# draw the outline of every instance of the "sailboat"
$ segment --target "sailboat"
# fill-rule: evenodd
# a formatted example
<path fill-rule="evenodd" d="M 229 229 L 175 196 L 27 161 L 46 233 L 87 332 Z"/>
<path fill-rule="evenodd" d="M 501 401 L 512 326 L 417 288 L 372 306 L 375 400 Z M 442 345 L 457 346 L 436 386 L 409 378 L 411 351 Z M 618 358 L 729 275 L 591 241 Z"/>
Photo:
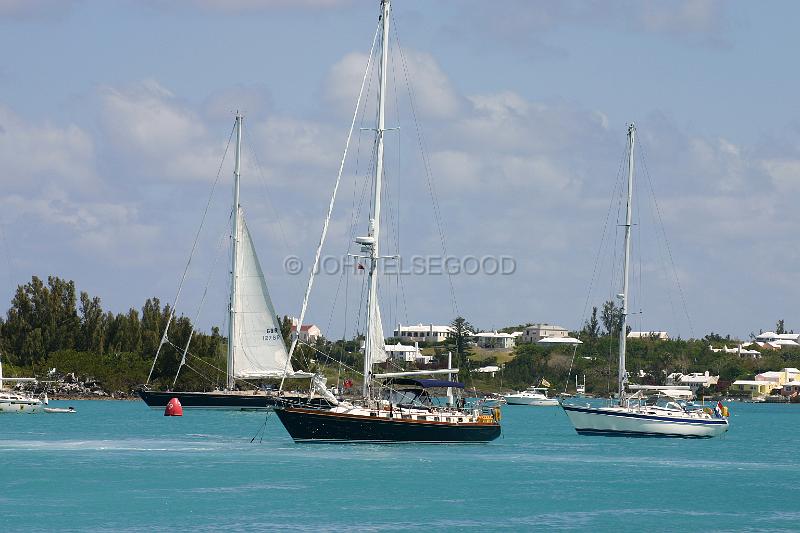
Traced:
<path fill-rule="evenodd" d="M 32 414 L 40 412 L 46 403 L 46 394 L 44 400 L 25 393 L 10 391 L 4 389 L 4 381 L 29 382 L 35 382 L 36 378 L 3 378 L 2 360 L 0 360 L 0 413 L 19 413 Z"/>
<path fill-rule="evenodd" d="M 616 436 L 706 438 L 720 436 L 728 430 L 729 422 L 720 412 L 710 413 L 701 409 L 688 408 L 675 399 L 667 397 L 668 401 L 659 403 L 648 401 L 641 386 L 634 394 L 628 394 L 628 375 L 625 362 L 627 329 L 630 251 L 634 168 L 635 124 L 628 126 L 628 166 L 627 205 L 624 239 L 623 288 L 618 296 L 621 301 L 622 312 L 619 341 L 618 392 L 617 404 L 604 407 L 561 403 L 562 407 L 578 434 Z"/>
<path fill-rule="evenodd" d="M 381 11 L 378 30 L 381 36 L 381 56 L 379 72 L 377 123 L 375 130 L 375 167 L 371 213 L 366 236 L 354 238 L 361 251 L 360 258 L 369 264 L 365 307 L 367 311 L 363 369 L 362 397 L 349 402 L 331 398 L 332 407 L 315 407 L 299 405 L 287 399 L 276 405 L 275 412 L 295 442 L 485 442 L 500 436 L 499 410 L 461 409 L 450 406 L 438 406 L 431 399 L 429 388 L 459 389 L 464 387 L 463 383 L 452 381 L 452 375 L 458 373 L 457 367 L 431 371 L 416 371 L 373 374 L 373 365 L 387 360 L 378 297 L 378 278 L 382 257 L 379 253 L 385 122 L 385 105 L 391 7 L 390 0 L 381 0 Z M 338 184 L 338 178 L 316 256 L 318 260 L 324 241 Z M 312 268 L 300 318 L 302 324 L 316 268 Z M 295 337 L 289 350 L 291 355 L 298 344 Z M 316 387 L 317 391 L 324 395 L 324 388 Z M 446 375 L 448 379 L 437 379 Z"/>
<path fill-rule="evenodd" d="M 243 116 L 237 112 L 235 120 L 236 143 L 235 148 L 233 204 L 232 212 L 230 288 L 229 295 L 228 336 L 225 389 L 210 392 L 154 391 L 145 386 L 137 392 L 149 407 L 163 409 L 171 398 L 178 398 L 184 409 L 209 409 L 264 410 L 271 409 L 275 393 L 261 390 L 238 390 L 236 380 L 253 380 L 269 378 L 298 377 L 310 377 L 314 375 L 293 370 L 254 244 L 240 202 L 241 147 Z M 168 320 L 148 377 L 149 384 L 157 360 L 164 345 L 168 343 L 167 333 L 174 315 L 173 311 Z M 189 342 L 186 343 L 178 372 L 186 364 Z"/>

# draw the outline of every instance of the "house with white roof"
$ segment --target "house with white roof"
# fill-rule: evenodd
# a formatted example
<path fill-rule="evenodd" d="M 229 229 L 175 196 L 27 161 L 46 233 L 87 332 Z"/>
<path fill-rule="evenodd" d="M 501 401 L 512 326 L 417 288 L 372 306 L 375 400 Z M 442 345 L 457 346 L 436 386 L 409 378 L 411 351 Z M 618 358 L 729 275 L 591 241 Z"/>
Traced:
<path fill-rule="evenodd" d="M 746 347 L 750 346 L 754 343 L 746 343 L 737 345 L 737 347 L 729 348 L 725 345 L 721 348 L 715 348 L 711 345 L 709 345 L 709 350 L 716 353 L 722 352 L 725 353 L 735 353 L 741 357 L 746 357 L 754 359 L 758 359 L 762 356 L 760 352 L 756 350 L 747 349 Z"/>
<path fill-rule="evenodd" d="M 428 364 L 433 360 L 432 356 L 423 355 L 417 342 L 412 346 L 408 345 L 404 345 L 398 342 L 397 344 L 389 344 L 385 345 L 385 350 L 389 359 L 397 361 L 410 362 L 424 365 Z"/>
<path fill-rule="evenodd" d="M 733 382 L 728 390 L 728 394 L 732 396 L 743 397 L 747 397 L 751 399 L 763 398 L 770 394 L 773 389 L 780 388 L 779 384 L 774 382 L 751 380 L 738 380 Z"/>
<path fill-rule="evenodd" d="M 667 376 L 666 384 L 670 385 L 689 386 L 693 393 L 697 393 L 700 388 L 707 388 L 717 384 L 719 380 L 719 376 L 710 375 L 709 371 L 705 371 L 704 373 L 695 373 L 685 374 L 677 372 Z"/>
<path fill-rule="evenodd" d="M 509 349 L 515 346 L 518 335 L 516 336 L 512 333 L 504 333 L 495 331 L 493 332 L 487 332 L 477 333 L 472 336 L 479 347 L 490 349 Z"/>
<path fill-rule="evenodd" d="M 776 349 L 800 347 L 800 334 L 791 333 L 785 334 L 779 334 L 770 331 L 768 332 L 764 332 L 755 337 L 755 342 L 759 347 L 771 349 Z"/>
<path fill-rule="evenodd" d="M 527 343 L 535 343 L 545 338 L 551 338 L 568 337 L 569 333 L 567 329 L 560 326 L 543 323 L 539 323 L 526 327 L 522 333 L 520 342 Z"/>
<path fill-rule="evenodd" d="M 800 374 L 800 370 L 793 368 L 785 368 L 779 371 L 769 371 L 758 374 L 754 377 L 756 381 L 764 381 L 777 383 L 781 386 L 788 382 L 796 379 Z"/>
<path fill-rule="evenodd" d="M 402 341 L 411 342 L 427 342 L 434 343 L 441 342 L 453 336 L 454 334 L 450 326 L 427 324 L 426 325 L 420 324 L 411 326 L 398 324 L 392 335 Z"/>
<path fill-rule="evenodd" d="M 665 331 L 631 331 L 627 334 L 627 338 L 634 339 L 646 339 L 665 340 L 669 340 L 669 334 Z"/>

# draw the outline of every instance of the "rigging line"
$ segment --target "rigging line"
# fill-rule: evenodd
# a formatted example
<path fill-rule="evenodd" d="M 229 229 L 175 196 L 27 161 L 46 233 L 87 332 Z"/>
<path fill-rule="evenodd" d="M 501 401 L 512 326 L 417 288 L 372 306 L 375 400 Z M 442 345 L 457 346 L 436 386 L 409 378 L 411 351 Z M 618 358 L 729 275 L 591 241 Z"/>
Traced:
<path fill-rule="evenodd" d="M 256 169 L 260 180 L 260 184 L 263 190 L 274 219 L 277 224 L 280 231 L 282 242 L 287 257 L 291 252 L 283 225 L 281 219 L 276 210 L 272 201 L 272 197 L 265 175 L 264 177 L 263 168 L 261 164 L 257 153 L 250 141 L 249 137 L 245 137 L 245 145 L 253 156 L 256 165 Z M 294 283 L 299 284 L 299 279 Z"/>
<path fill-rule="evenodd" d="M 682 302 L 689 327 L 691 336 L 694 337 L 695 334 L 691 318 L 689 314 L 684 294 L 674 261 L 669 241 L 667 237 L 659 204 L 656 198 L 653 186 L 642 145 L 640 140 L 640 147 L 641 156 L 651 195 L 655 206 L 663 237 L 667 250 L 670 262 Z"/>
<path fill-rule="evenodd" d="M 220 373 L 227 377 L 228 375 L 227 371 L 220 368 L 207 361 L 203 358 L 191 352 L 187 352 L 187 355 L 191 356 L 195 361 L 199 361 L 205 364 Z M 249 381 L 245 379 L 237 379 L 237 381 L 241 382 L 254 388 L 258 388 L 258 384 L 254 382 Z M 176 349 L 180 349 L 179 347 L 169 341 L 167 342 Z M 184 364 L 191 369 L 188 362 Z M 195 372 L 199 372 L 196 369 Z"/>
<path fill-rule="evenodd" d="M 192 325 L 189 336 L 182 354 L 182 357 L 172 385 L 174 389 L 182 367 L 185 364 L 186 358 L 191 341 L 195 332 L 195 328 L 197 324 L 205 302 L 208 293 L 208 289 L 211 283 L 212 276 L 214 273 L 220 257 L 222 254 L 219 252 L 223 249 L 224 239 L 223 235 L 218 242 L 217 251 L 213 264 L 209 271 L 203 293 L 194 318 L 192 322 Z"/>
<path fill-rule="evenodd" d="M 361 188 L 357 187 L 360 163 L 361 145 L 361 135 L 357 136 L 355 170 L 353 174 L 353 193 L 350 215 L 350 224 L 348 233 L 349 237 L 345 253 L 349 254 L 355 237 L 357 216 L 356 213 L 356 205 L 357 191 L 361 189 L 362 193 L 359 203 L 358 213 L 360 213 L 361 206 L 363 202 L 367 174 L 362 178 L 363 182 Z M 350 275 L 345 275 L 344 315 L 342 328 L 342 340 L 345 341 L 347 334 L 347 326 L 349 314 L 350 284 Z M 364 102 L 361 107 L 359 124 L 363 126 L 366 112 L 366 103 L 371 92 L 372 76 L 372 68 L 370 71 Z M 355 262 L 358 259 L 353 258 Z"/>
<path fill-rule="evenodd" d="M 339 170 L 320 239 L 315 255 L 314 264 L 310 272 L 308 283 L 304 297 L 298 324 L 298 327 L 302 325 L 305 315 L 311 290 L 313 286 L 314 274 L 319 264 L 320 257 L 327 233 L 330 220 L 344 167 L 345 162 L 350 143 L 357 118 L 363 92 L 369 70 L 371 66 L 373 53 L 381 25 L 379 24 L 376 30 L 373 40 L 372 47 L 360 89 L 355 111 L 354 112 Z M 292 342 L 284 369 L 284 374 L 281 380 L 279 391 L 282 391 L 286 373 L 290 361 L 295 349 L 299 335 L 296 335 Z"/>
<path fill-rule="evenodd" d="M 183 286 L 185 280 L 201 234 L 215 190 L 220 178 L 225 159 L 229 149 L 232 138 L 236 128 L 235 122 L 227 143 L 214 181 L 202 216 L 200 225 L 197 230 L 187 263 L 184 269 L 168 320 L 163 333 L 162 338 L 156 353 L 146 383 L 150 383 L 154 369 L 162 347 L 167 337 L 169 327 L 174 317 Z"/>
<path fill-rule="evenodd" d="M 599 276 L 600 270 L 600 257 L 603 250 L 606 239 L 609 222 L 617 192 L 621 179 L 626 152 L 623 150 L 620 161 L 614 187 L 610 196 L 609 204 L 603 224 L 601 237 L 595 257 L 594 266 L 590 283 L 582 314 L 582 320 L 585 321 L 588 315 L 588 310 L 589 302 L 593 293 L 595 284 Z"/>
<path fill-rule="evenodd" d="M 601 236 L 594 258 L 593 268 L 588 289 L 581 316 L 582 326 L 587 321 L 589 304 L 595 289 L 595 285 L 599 278 L 601 270 L 601 255 L 605 247 L 607 239 L 610 239 L 610 233 L 608 230 L 614 203 L 622 180 L 626 150 L 623 150 L 620 157 L 613 188 L 609 197 L 609 201 L 602 227 Z M 577 344 L 573 353 L 569 372 L 567 378 L 567 382 L 569 379 L 577 349 Z"/>
<path fill-rule="evenodd" d="M 399 39 L 396 19 L 394 25 L 394 35 L 401 58 L 401 62 L 408 92 L 410 105 L 417 135 L 417 138 L 421 153 L 423 165 L 427 182 L 428 191 L 432 201 L 435 222 L 436 220 L 443 255 L 447 257 L 447 248 L 441 212 L 438 201 L 430 163 L 429 159 L 425 150 L 425 143 L 424 134 L 421 126 L 417 118 L 413 87 L 410 82 L 407 62 Z M 459 314 L 457 301 L 451 271 L 447 268 L 447 275 L 449 286 L 452 306 L 454 314 Z"/>
<path fill-rule="evenodd" d="M 635 262 L 634 265 L 634 283 L 638 282 L 638 289 L 632 299 L 635 310 L 638 306 L 639 311 L 636 318 L 639 325 L 639 331 L 642 332 L 646 330 L 643 318 L 643 310 L 645 306 L 644 302 L 642 258 L 644 250 L 642 242 L 643 227 L 641 221 L 641 198 L 640 187 L 634 191 L 635 197 L 635 203 L 634 201 L 636 223 L 639 229 L 634 234 L 633 251 L 638 257 L 638 279 L 636 277 Z"/>

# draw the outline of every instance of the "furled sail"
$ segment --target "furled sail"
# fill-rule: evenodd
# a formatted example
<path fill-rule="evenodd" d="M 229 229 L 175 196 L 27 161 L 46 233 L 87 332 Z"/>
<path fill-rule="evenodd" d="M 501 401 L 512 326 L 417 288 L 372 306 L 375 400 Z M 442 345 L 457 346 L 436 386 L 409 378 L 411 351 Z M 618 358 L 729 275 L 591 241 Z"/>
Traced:
<path fill-rule="evenodd" d="M 385 362 L 388 358 L 385 348 L 384 336 L 381 318 L 380 309 L 377 298 L 372 298 L 370 304 L 373 308 L 371 315 L 372 319 L 369 333 L 370 341 L 367 345 L 371 347 L 371 351 L 369 357 L 372 364 Z"/>
<path fill-rule="evenodd" d="M 239 242 L 236 264 L 236 291 L 234 311 L 236 315 L 233 336 L 233 364 L 232 372 L 235 378 L 252 378 L 275 377 L 294 373 L 288 359 L 288 354 L 277 318 L 251 237 L 240 209 Z"/>

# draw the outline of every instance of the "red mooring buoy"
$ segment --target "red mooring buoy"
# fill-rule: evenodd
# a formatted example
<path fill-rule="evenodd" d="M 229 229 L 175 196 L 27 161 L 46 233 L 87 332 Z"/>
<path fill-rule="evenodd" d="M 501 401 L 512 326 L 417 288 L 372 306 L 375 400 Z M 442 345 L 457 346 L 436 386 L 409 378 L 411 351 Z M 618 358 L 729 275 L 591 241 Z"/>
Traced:
<path fill-rule="evenodd" d="M 167 404 L 165 409 L 164 416 L 183 416 L 183 411 L 182 406 L 178 398 L 174 397 Z"/>

